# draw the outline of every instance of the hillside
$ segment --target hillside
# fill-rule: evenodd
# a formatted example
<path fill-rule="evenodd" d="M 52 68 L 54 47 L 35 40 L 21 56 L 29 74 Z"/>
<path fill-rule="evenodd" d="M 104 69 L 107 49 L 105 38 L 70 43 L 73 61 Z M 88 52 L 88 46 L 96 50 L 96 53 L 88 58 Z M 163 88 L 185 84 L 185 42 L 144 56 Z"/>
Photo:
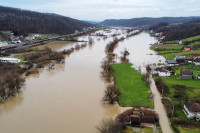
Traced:
<path fill-rule="evenodd" d="M 156 32 L 163 32 L 163 34 L 165 37 L 165 41 L 179 40 L 190 37 L 198 35 L 200 35 L 200 20 L 194 20 L 196 21 L 191 21 L 183 23 L 184 24 L 175 25 L 159 24 L 151 27 L 150 29 L 154 30 Z"/>
<path fill-rule="evenodd" d="M 14 8 L 4 7 L 0 6 L 0 30 L 10 30 L 14 31 L 17 34 L 27 35 L 29 33 L 37 33 L 48 34 L 52 33 L 57 34 L 65 34 L 74 32 L 76 30 L 81 30 L 85 27 L 89 27 L 94 25 L 85 22 L 74 19 L 67 17 L 55 14 L 43 13 L 36 12 L 18 9 Z"/>
<path fill-rule="evenodd" d="M 124 26 L 129 27 L 144 26 L 155 25 L 161 22 L 174 23 L 180 23 L 187 22 L 193 20 L 200 19 L 200 17 L 167 17 L 155 18 L 145 17 L 143 18 L 138 18 L 126 19 L 122 19 L 116 20 L 118 19 L 112 19 L 104 20 L 104 21 L 99 23 L 99 25 L 116 26 Z"/>

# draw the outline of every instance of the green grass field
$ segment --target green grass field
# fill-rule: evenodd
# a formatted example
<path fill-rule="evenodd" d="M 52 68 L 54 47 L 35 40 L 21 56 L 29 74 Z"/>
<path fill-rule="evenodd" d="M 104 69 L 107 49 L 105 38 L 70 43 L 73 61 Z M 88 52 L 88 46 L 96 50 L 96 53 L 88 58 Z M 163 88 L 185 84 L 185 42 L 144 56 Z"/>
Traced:
<path fill-rule="evenodd" d="M 148 107 L 153 108 L 153 104 L 151 100 L 149 100 L 149 92 L 150 90 L 143 78 L 141 72 L 137 71 L 131 67 L 133 65 L 131 64 L 113 64 L 112 67 L 114 70 L 114 76 L 116 80 L 116 84 L 121 93 L 119 100 L 120 107 L 121 106 L 134 106 Z"/>
<path fill-rule="evenodd" d="M 200 129 L 190 129 L 179 127 L 180 132 L 183 133 L 200 133 Z"/>
<path fill-rule="evenodd" d="M 200 35 L 192 37 L 184 39 L 182 40 L 184 41 L 195 41 L 200 40 Z"/>

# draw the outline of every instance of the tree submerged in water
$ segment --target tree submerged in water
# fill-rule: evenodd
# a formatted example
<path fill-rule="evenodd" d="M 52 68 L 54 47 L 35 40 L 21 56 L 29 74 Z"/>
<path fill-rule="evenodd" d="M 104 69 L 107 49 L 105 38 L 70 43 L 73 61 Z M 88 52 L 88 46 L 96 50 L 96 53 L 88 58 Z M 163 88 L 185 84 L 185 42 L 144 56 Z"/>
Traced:
<path fill-rule="evenodd" d="M 111 84 L 110 86 L 109 84 L 104 92 L 103 102 L 104 101 L 106 101 L 110 103 L 111 104 L 112 104 L 117 101 L 118 101 L 118 96 L 119 98 L 120 93 L 116 86 L 117 85 Z"/>
<path fill-rule="evenodd" d="M 128 48 L 127 50 L 125 47 L 123 51 L 121 51 L 121 55 L 120 59 L 122 63 L 128 63 L 129 61 L 130 60 L 126 57 L 129 56 L 130 52 L 129 54 Z"/>

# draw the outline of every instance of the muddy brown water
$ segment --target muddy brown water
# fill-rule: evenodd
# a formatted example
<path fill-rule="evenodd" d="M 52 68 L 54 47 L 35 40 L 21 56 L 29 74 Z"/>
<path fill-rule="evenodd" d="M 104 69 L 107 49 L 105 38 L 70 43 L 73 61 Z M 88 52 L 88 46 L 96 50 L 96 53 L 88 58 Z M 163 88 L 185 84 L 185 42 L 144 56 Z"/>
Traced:
<path fill-rule="evenodd" d="M 56 65 L 56 69 L 50 71 L 43 69 L 39 75 L 33 75 L 27 78 L 24 86 L 19 94 L 15 97 L 13 97 L 5 103 L 0 105 L 0 133 L 56 133 L 54 132 L 63 133 L 95 133 L 96 131 L 95 126 L 104 118 L 113 118 L 118 114 L 127 109 L 114 105 L 105 104 L 101 102 L 105 88 L 105 83 L 100 77 L 101 68 L 100 68 L 102 60 L 105 56 L 104 50 L 107 43 L 114 38 L 110 37 L 106 40 L 104 40 L 100 37 L 93 36 L 95 44 L 86 46 L 87 47 L 73 53 L 65 59 L 65 64 L 60 64 Z M 153 51 L 148 50 L 148 45 L 156 41 L 156 40 L 145 33 L 131 38 L 120 43 L 115 52 L 119 54 L 123 47 L 130 49 L 130 61 L 135 64 L 135 67 L 141 66 L 148 63 L 164 61 L 163 57 L 157 56 L 153 56 L 149 57 L 148 53 Z M 63 42 L 57 46 L 53 45 L 48 45 L 57 50 L 62 50 L 73 47 L 76 43 L 69 43 L 63 44 Z M 88 40 L 88 35 L 77 38 L 81 40 Z M 108 35 L 117 32 L 122 32 L 119 30 L 112 30 L 112 33 L 107 33 Z M 166 123 L 162 122 L 161 126 Z M 164 119 L 166 116 L 164 113 Z"/>

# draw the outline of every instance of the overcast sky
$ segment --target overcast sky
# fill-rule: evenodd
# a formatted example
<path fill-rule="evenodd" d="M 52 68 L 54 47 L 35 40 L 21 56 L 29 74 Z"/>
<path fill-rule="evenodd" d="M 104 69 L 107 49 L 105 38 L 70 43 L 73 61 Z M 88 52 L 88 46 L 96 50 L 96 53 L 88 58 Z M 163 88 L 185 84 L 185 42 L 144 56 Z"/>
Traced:
<path fill-rule="evenodd" d="M 54 13 L 74 18 L 84 20 L 101 21 L 107 19 L 125 19 L 139 17 L 156 17 L 171 16 L 175 17 L 180 16 L 200 16 L 200 0 L 0 0 L 0 5 L 4 6 L 15 7 L 25 9 L 42 12 Z"/>

